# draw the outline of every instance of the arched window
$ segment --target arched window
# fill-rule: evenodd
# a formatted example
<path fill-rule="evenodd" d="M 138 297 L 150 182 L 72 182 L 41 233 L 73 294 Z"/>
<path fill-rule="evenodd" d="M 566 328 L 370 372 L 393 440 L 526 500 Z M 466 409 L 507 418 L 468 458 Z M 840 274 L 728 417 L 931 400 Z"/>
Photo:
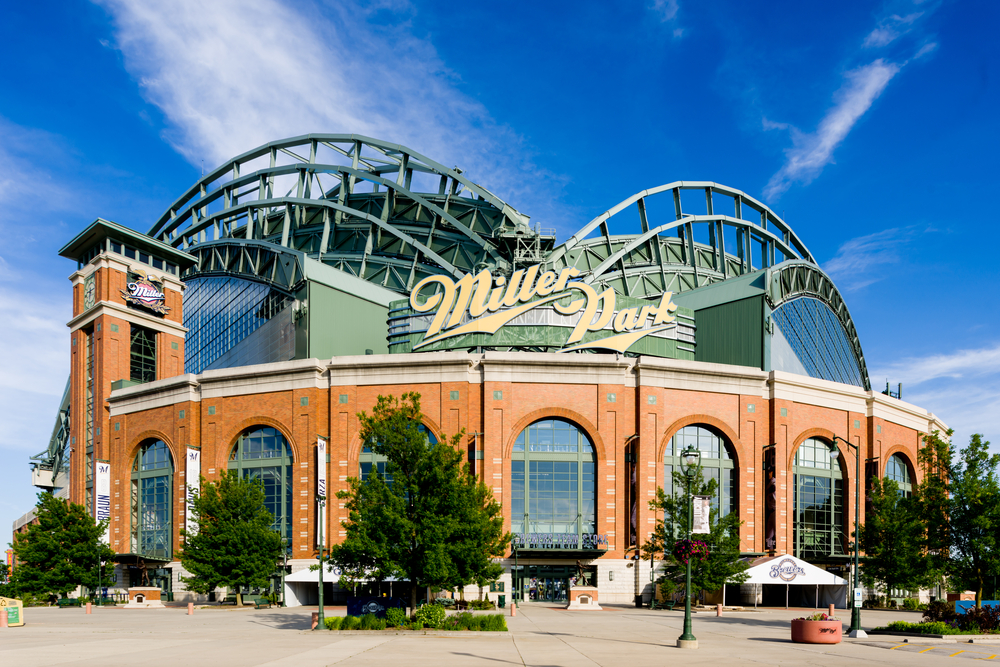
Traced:
<path fill-rule="evenodd" d="M 131 552 L 159 560 L 170 560 L 172 548 L 172 507 L 173 461 L 168 446 L 161 440 L 148 440 L 142 444 L 133 463 L 131 478 Z"/>
<path fill-rule="evenodd" d="M 586 544 L 582 536 L 596 534 L 595 499 L 596 495 L 594 447 L 586 434 L 571 422 L 551 419 L 533 423 L 519 435 L 513 447 L 511 466 L 511 531 L 520 537 L 521 547 L 543 546 L 541 535 L 547 535 L 543 545 L 556 546 L 576 544 L 583 548 Z"/>
<path fill-rule="evenodd" d="M 900 494 L 904 497 L 910 497 L 912 493 L 912 484 L 909 467 L 903 457 L 898 454 L 894 454 L 889 459 L 886 465 L 885 477 L 894 480 L 897 484 Z"/>
<path fill-rule="evenodd" d="M 391 485 L 392 481 L 392 476 L 386 472 L 386 466 L 387 460 L 385 456 L 374 453 L 368 444 L 364 444 L 360 457 L 360 473 L 362 481 L 367 480 L 373 468 L 381 475 L 387 484 Z M 425 425 L 420 424 L 418 428 L 427 438 L 429 444 L 433 445 L 437 443 L 436 437 Z"/>
<path fill-rule="evenodd" d="M 839 451 L 829 444 L 814 437 L 804 441 L 797 450 L 794 462 L 794 555 L 805 560 L 821 559 L 845 553 L 845 543 L 843 513 L 843 476 L 839 461 Z"/>
<path fill-rule="evenodd" d="M 664 491 L 669 496 L 674 493 L 673 482 L 673 472 L 682 471 L 681 453 L 691 444 L 701 452 L 702 475 L 706 482 L 711 479 L 717 480 L 717 490 L 711 502 L 714 507 L 720 510 L 720 517 L 736 511 L 736 474 L 735 465 L 729 448 L 722 438 L 703 426 L 691 425 L 682 428 L 673 436 L 665 451 L 664 466 Z M 684 493 L 682 488 L 677 492 Z"/>
<path fill-rule="evenodd" d="M 290 554 L 292 541 L 292 474 L 293 456 L 287 440 L 280 431 L 272 427 L 255 426 L 248 429 L 241 434 L 230 455 L 228 469 L 238 471 L 239 477 L 262 480 L 265 496 L 265 506 L 275 519 L 271 527 L 286 540 L 286 549 Z"/>

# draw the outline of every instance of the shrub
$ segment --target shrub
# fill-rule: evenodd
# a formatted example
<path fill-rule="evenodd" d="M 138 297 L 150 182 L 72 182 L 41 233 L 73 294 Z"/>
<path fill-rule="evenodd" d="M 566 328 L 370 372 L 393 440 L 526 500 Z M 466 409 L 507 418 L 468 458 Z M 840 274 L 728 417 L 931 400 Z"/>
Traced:
<path fill-rule="evenodd" d="M 924 620 L 929 622 L 942 621 L 947 621 L 955 617 L 954 605 L 942 600 L 935 600 L 929 604 L 927 609 L 923 615 Z"/>
<path fill-rule="evenodd" d="M 904 621 L 893 621 L 883 628 L 877 629 L 885 630 L 925 634 L 940 634 L 944 635 L 955 634 L 965 634 L 965 631 L 943 621 L 926 622 L 918 623 L 911 623 Z"/>
<path fill-rule="evenodd" d="M 406 618 L 405 609 L 396 607 L 386 609 L 386 618 L 388 625 L 397 627 L 404 625 Z"/>
<path fill-rule="evenodd" d="M 325 617 L 324 622 L 325 627 L 329 630 L 334 631 L 340 629 L 342 623 L 343 617 L 335 616 L 330 617 Z"/>
<path fill-rule="evenodd" d="M 919 604 L 917 599 L 913 598 L 907 598 L 903 600 L 903 608 L 907 610 L 917 610 Z"/>
<path fill-rule="evenodd" d="M 350 616 L 345 616 L 341 623 L 340 630 L 344 631 L 351 630 L 355 630 L 359 629 L 360 625 L 360 620 L 358 617 Z"/>
<path fill-rule="evenodd" d="M 433 604 L 441 605 L 445 607 L 453 607 L 457 602 L 452 598 L 440 597 L 433 600 Z"/>
<path fill-rule="evenodd" d="M 495 609 L 495 605 L 492 601 L 483 599 L 485 600 L 473 600 L 468 603 L 469 609 L 478 610 L 488 610 Z"/>
<path fill-rule="evenodd" d="M 496 632 L 507 631 L 507 628 L 505 618 L 503 614 L 491 614 L 489 615 L 480 616 L 479 618 L 483 619 L 482 625 L 480 629 L 484 631 L 492 631 Z"/>
<path fill-rule="evenodd" d="M 446 616 L 446 612 L 443 606 L 436 604 L 429 604 L 421 607 L 415 612 L 415 620 L 425 626 L 432 628 L 436 628 L 440 627 Z"/>
<path fill-rule="evenodd" d="M 963 614 L 957 617 L 958 622 L 963 629 L 976 627 L 978 632 L 989 633 L 1000 630 L 1000 608 L 993 606 L 985 606 L 978 609 L 974 607 L 969 609 Z"/>
<path fill-rule="evenodd" d="M 415 621 L 410 625 L 410 629 L 415 630 L 422 630 L 424 627 L 424 623 L 420 621 Z"/>

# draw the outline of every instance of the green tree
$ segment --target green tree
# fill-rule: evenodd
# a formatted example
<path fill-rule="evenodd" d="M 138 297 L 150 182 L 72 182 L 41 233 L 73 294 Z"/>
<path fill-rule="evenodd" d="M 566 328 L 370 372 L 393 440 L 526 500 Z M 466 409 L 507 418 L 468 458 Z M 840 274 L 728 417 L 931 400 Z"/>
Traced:
<path fill-rule="evenodd" d="M 343 567 L 345 583 L 393 576 L 411 581 L 410 606 L 416 608 L 418 587 L 451 588 L 495 580 L 502 570 L 491 559 L 503 556 L 511 536 L 503 532 L 501 509 L 489 488 L 470 474 L 459 447 L 464 431 L 433 446 L 422 431 L 419 393 L 404 393 L 401 398 L 380 396 L 371 415 L 359 413 L 360 437 L 377 454 L 387 457 L 386 480 L 374 471 L 366 480 L 349 478 L 349 489 L 338 493 L 348 511 L 348 519 L 342 522 L 347 534 L 343 542 L 331 548 L 331 561 Z"/>
<path fill-rule="evenodd" d="M 912 496 L 916 511 L 924 524 L 921 567 L 928 573 L 928 584 L 942 579 L 950 560 L 951 541 L 950 518 L 949 470 L 952 466 L 952 452 L 949 440 L 954 431 L 948 430 L 943 437 L 937 430 L 923 437 L 924 445 L 918 452 L 918 463 L 922 472 L 922 479 L 916 487 Z"/>
<path fill-rule="evenodd" d="M 949 467 L 950 493 L 949 514 L 952 558 L 948 570 L 951 575 L 963 588 L 976 591 L 976 607 L 981 607 L 983 591 L 987 580 L 1000 571 L 1000 554 L 998 540 L 1000 529 L 1000 487 L 997 470 L 1000 465 L 1000 454 L 989 454 L 989 442 L 983 442 L 981 434 L 973 434 L 968 446 L 960 452 L 960 465 L 953 465 Z"/>
<path fill-rule="evenodd" d="M 866 512 L 866 521 L 861 527 L 861 546 L 866 555 L 864 562 L 864 574 L 867 579 L 880 581 L 890 590 L 899 588 L 916 589 L 930 585 L 939 579 L 939 571 L 934 568 L 934 563 L 925 556 L 927 525 L 920 513 L 919 505 L 915 499 L 903 497 L 895 481 L 887 478 L 882 479 L 872 478 L 872 487 L 870 493 L 871 506 Z"/>
<path fill-rule="evenodd" d="M 721 516 L 719 509 L 713 506 L 709 515 L 710 534 L 691 535 L 693 540 L 702 540 L 709 546 L 710 556 L 704 561 L 692 560 L 692 595 L 700 590 L 715 591 L 727 583 L 741 583 L 746 580 L 747 563 L 740 560 L 740 545 L 739 528 L 743 523 L 735 512 Z M 662 488 L 657 488 L 656 499 L 649 502 L 650 509 L 661 514 L 656 523 L 652 537 L 641 548 L 647 556 L 663 553 L 664 561 L 663 569 L 665 578 L 677 582 L 684 582 L 687 567 L 672 557 L 673 546 L 678 540 L 686 539 L 690 523 L 686 476 L 680 471 L 673 473 L 674 495 L 667 496 Z M 717 497 L 718 482 L 713 479 L 705 481 L 700 466 L 691 482 L 691 494 Z"/>
<path fill-rule="evenodd" d="M 200 493 L 193 499 L 193 514 L 198 524 L 198 531 L 181 530 L 184 541 L 180 556 L 181 564 L 193 576 L 181 578 L 190 590 L 205 595 L 223 585 L 236 590 L 238 606 L 242 606 L 242 588 L 266 586 L 282 552 L 281 537 L 272 529 L 273 517 L 266 508 L 264 490 L 261 480 L 240 478 L 235 471 L 229 471 L 216 482 L 202 483 Z"/>
<path fill-rule="evenodd" d="M 38 493 L 38 502 L 35 509 L 37 523 L 30 524 L 27 531 L 15 535 L 12 545 L 17 559 L 15 584 L 18 594 L 41 596 L 52 594 L 64 596 L 79 585 L 94 589 L 98 584 L 98 564 L 110 561 L 115 554 L 102 540 L 108 521 L 96 522 L 87 512 L 85 507 L 56 497 L 48 492 Z"/>

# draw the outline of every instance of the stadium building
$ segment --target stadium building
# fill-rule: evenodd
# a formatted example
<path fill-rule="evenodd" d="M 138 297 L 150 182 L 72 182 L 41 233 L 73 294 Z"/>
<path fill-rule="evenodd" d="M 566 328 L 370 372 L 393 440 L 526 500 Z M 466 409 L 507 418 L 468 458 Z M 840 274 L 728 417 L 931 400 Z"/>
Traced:
<path fill-rule="evenodd" d="M 646 189 L 601 213 L 564 241 L 462 174 L 405 147 L 355 135 L 309 135 L 266 144 L 227 162 L 192 185 L 143 234 L 99 218 L 59 252 L 76 263 L 70 333 L 71 376 L 49 448 L 32 462 L 37 486 L 69 489 L 70 498 L 110 521 L 107 540 L 119 555 L 118 586 L 150 577 L 178 600 L 186 598 L 178 558 L 188 490 L 231 469 L 263 479 L 275 529 L 288 541 L 289 603 L 316 603 L 308 565 L 315 562 L 320 524 L 327 544 L 342 538 L 343 506 L 332 500 L 322 516 L 314 499 L 324 485 L 331 498 L 353 478 L 385 466 L 359 439 L 357 413 L 371 410 L 380 395 L 419 391 L 429 439 L 462 432 L 472 470 L 493 489 L 518 548 L 505 561 L 504 589 L 518 586 L 532 599 L 563 599 L 581 561 L 595 574 L 601 601 L 632 602 L 635 593 L 650 595 L 649 563 L 631 559 L 658 517 L 648 506 L 658 486 L 668 490 L 683 447 L 698 446 L 705 474 L 719 481 L 715 507 L 740 517 L 744 555 L 790 554 L 834 572 L 845 570 L 855 507 L 855 456 L 862 456 L 863 476 L 890 475 L 907 491 L 917 482 L 916 457 L 922 434 L 946 428 L 932 413 L 871 387 L 857 330 L 842 296 L 794 230 L 771 210 L 743 192 L 713 182 L 675 182 Z"/>

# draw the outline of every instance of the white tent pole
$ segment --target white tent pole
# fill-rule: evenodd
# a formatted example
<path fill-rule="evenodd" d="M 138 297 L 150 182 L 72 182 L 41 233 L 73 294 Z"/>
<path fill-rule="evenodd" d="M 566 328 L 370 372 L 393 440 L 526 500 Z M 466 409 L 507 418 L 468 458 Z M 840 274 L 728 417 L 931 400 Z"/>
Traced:
<path fill-rule="evenodd" d="M 760 584 L 755 584 L 754 599 L 754 606 L 756 610 L 758 603 L 758 599 L 760 592 Z"/>
<path fill-rule="evenodd" d="M 789 584 L 786 583 L 786 611 L 789 607 Z"/>
<path fill-rule="evenodd" d="M 815 606 L 816 609 L 818 609 L 818 594 L 819 584 L 816 584 Z"/>
<path fill-rule="evenodd" d="M 723 587 L 723 607 L 725 607 L 726 603 L 726 585 L 724 582 Z"/>

